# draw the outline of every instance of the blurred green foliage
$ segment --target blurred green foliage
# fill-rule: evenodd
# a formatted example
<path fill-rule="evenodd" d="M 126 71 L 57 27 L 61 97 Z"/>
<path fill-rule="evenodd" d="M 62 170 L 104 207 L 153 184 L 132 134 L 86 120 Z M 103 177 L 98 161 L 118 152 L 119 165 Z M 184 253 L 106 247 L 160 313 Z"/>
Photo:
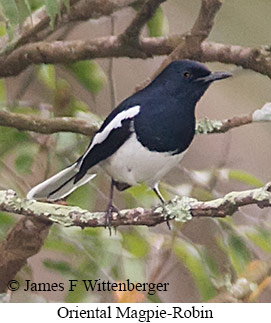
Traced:
<path fill-rule="evenodd" d="M 211 279 L 218 275 L 217 269 L 215 263 L 208 254 L 207 250 L 203 250 L 201 246 L 194 247 L 192 244 L 180 239 L 175 241 L 174 250 L 175 254 L 180 260 L 188 269 L 193 277 L 194 280 L 203 301 L 206 301 L 216 295 L 216 291 Z"/>
<path fill-rule="evenodd" d="M 162 8 L 160 6 L 156 11 L 154 15 L 147 23 L 148 32 L 150 37 L 156 37 L 163 36 L 167 36 L 169 32 L 169 26 L 167 17 L 163 12 Z"/>
<path fill-rule="evenodd" d="M 154 229 L 138 227 L 119 228 L 110 236 L 104 228 L 94 229 L 64 228 L 57 225 L 53 226 L 43 248 L 45 255 L 41 254 L 44 269 L 60 279 L 101 279 L 113 281 L 124 281 L 129 278 L 132 282 L 167 282 L 169 275 L 173 273 L 176 284 L 171 283 L 170 288 L 178 295 L 176 289 L 183 284 L 178 279 L 185 265 L 192 287 L 198 292 L 199 300 L 208 301 L 229 283 L 227 279 L 233 273 L 238 277 L 257 256 L 257 250 L 268 257 L 271 252 L 271 226 L 265 221 L 257 221 L 256 225 L 239 224 L 231 218 L 215 220 L 216 229 L 213 233 L 213 244 L 219 252 L 219 257 L 212 253 L 207 246 L 183 238 L 182 230 L 186 225 L 172 224 L 172 231 L 166 231 L 166 225 Z M 0 127 L 0 164 L 1 188 L 17 187 L 18 180 L 27 182 L 31 186 L 73 162 L 87 147 L 90 138 L 71 133 L 59 133 L 51 136 L 22 132 L 12 128 Z M 16 100 L 8 105 L 11 95 L 4 79 L 0 79 L 0 106 L 13 112 L 44 117 L 65 116 L 78 116 L 86 119 L 101 121 L 99 117 L 93 115 L 92 102 L 84 102 L 78 91 L 74 90 L 74 85 L 83 88 L 95 98 L 107 85 L 107 76 L 101 66 L 93 60 L 86 60 L 66 65 L 58 66 L 43 64 L 34 68 L 33 79 L 47 96 L 49 108 L 41 108 L 31 104 L 22 106 Z M 210 200 L 222 195 L 216 184 L 234 185 L 239 184 L 246 187 L 259 187 L 263 185 L 262 180 L 242 169 L 227 169 L 202 170 L 208 175 L 203 183 L 199 172 L 193 174 L 188 182 L 191 187 L 190 195 L 200 200 Z M 44 0 L 0 0 L 0 9 L 5 21 L 0 23 L 0 37 L 7 33 L 12 41 L 16 26 L 21 24 L 34 11 L 44 5 L 49 15 L 52 29 L 56 17 L 59 13 L 61 5 L 69 6 L 69 1 Z M 89 185 L 85 185 L 72 193 L 66 200 L 68 205 L 77 205 L 84 209 L 95 210 L 98 205 L 106 208 L 107 200 L 103 195 L 108 189 L 104 187 L 105 180 L 97 178 Z M 131 188 L 122 194 L 121 207 L 128 208 L 141 206 L 152 207 L 158 203 L 155 194 L 144 185 Z M 66 302 L 116 301 L 115 293 L 105 293 L 86 292 L 81 284 L 74 292 L 65 292 L 63 298 Z M 160 7 L 146 26 L 149 37 L 156 37 L 168 35 L 169 27 L 165 10 Z M 16 220 L 14 215 L 0 212 L 0 238 L 4 239 L 8 231 L 14 224 Z M 163 293 L 153 295 L 143 295 L 144 301 L 153 302 L 164 301 Z M 174 196 L 176 189 L 167 190 L 170 186 L 162 185 L 162 194 L 167 198 Z M 224 19 L 234 16 L 228 1 L 222 10 L 230 14 L 225 15 Z M 30 267 L 26 266 L 19 276 L 33 278 Z M 223 32 L 229 37 L 244 38 L 244 33 L 229 33 L 226 28 Z M 232 28 L 233 24 L 223 22 L 223 27 Z M 226 263 L 227 271 L 221 269 L 221 262 Z M 29 293 L 23 301 L 32 301 Z M 239 19 L 240 10 L 235 12 Z M 30 187 L 25 186 L 23 194 Z M 246 38 L 251 37 L 250 33 L 246 33 Z M 216 28 L 211 35 L 216 35 Z M 181 2 L 175 1 L 178 6 Z"/>
<path fill-rule="evenodd" d="M 72 72 L 81 84 L 90 92 L 94 94 L 96 94 L 100 92 L 100 91 L 104 86 L 107 79 L 105 74 L 104 72 L 99 65 L 95 62 L 90 60 L 85 60 L 87 61 L 81 61 L 71 64 L 67 66 Z"/>
<path fill-rule="evenodd" d="M 47 13 L 50 19 L 50 25 L 52 29 L 54 27 L 54 23 L 56 16 L 60 14 L 60 8 L 63 3 L 69 11 L 69 1 L 67 0 L 21 0 L 17 1 L 13 0 L 0 0 L 0 6 L 1 14 L 5 17 L 6 29 L 10 40 L 14 39 L 13 38 L 15 29 L 17 25 L 21 26 L 27 17 L 31 17 L 32 12 L 44 5 Z"/>
<path fill-rule="evenodd" d="M 255 176 L 246 172 L 243 170 L 235 170 L 231 169 L 230 171 L 229 169 L 229 179 L 232 179 L 249 185 L 253 187 L 260 187 L 264 185 L 264 183 Z"/>

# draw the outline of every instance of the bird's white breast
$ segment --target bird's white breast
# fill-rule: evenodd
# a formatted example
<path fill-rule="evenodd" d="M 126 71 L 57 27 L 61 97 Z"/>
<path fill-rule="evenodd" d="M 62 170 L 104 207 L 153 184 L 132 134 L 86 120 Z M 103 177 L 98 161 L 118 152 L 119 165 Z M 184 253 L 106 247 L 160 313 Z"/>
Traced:
<path fill-rule="evenodd" d="M 128 184 L 132 186 L 142 182 L 145 182 L 148 186 L 153 188 L 160 180 L 168 172 L 175 166 L 176 166 L 183 157 L 185 152 L 179 154 L 173 155 L 166 153 L 153 152 L 144 147 L 137 139 L 134 132 L 129 139 L 111 156 L 107 159 L 100 163 L 101 167 L 116 181 Z"/>

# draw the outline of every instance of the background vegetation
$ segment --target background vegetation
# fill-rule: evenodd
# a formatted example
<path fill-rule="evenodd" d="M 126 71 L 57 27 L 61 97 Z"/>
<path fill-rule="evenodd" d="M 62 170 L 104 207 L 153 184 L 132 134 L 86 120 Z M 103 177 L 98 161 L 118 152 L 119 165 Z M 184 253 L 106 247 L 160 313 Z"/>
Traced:
<path fill-rule="evenodd" d="M 172 36 L 181 35 L 191 29 L 199 13 L 201 0 L 145 1 L 157 6 L 164 2 L 155 12 L 153 17 L 140 22 L 133 20 L 143 7 L 143 1 L 1 0 L 0 49 L 0 110 L 20 115 L 45 118 L 76 117 L 96 125 L 123 99 L 129 95 L 157 70 L 166 57 L 175 47 Z M 40 251 L 29 259 L 16 276 L 23 287 L 26 279 L 38 282 L 66 282 L 70 279 L 101 279 L 113 281 L 156 282 L 169 282 L 169 291 L 150 296 L 143 293 L 115 293 L 87 292 L 78 288 L 75 292 L 25 292 L 21 289 L 13 293 L 8 292 L 3 299 L 13 302 L 50 302 L 55 301 L 78 302 L 143 302 L 250 301 L 271 301 L 271 295 L 271 214 L 268 208 L 261 209 L 248 205 L 228 218 L 196 218 L 183 224 L 174 222 L 170 232 L 164 223 L 155 227 L 121 226 L 111 236 L 102 228 L 66 228 L 60 225 L 53 225 Z M 213 86 L 198 105 L 197 116 L 220 120 L 252 112 L 262 107 L 270 98 L 270 60 L 261 61 L 262 49 L 268 55 L 270 49 L 261 46 L 270 43 L 270 28 L 266 13 L 271 10 L 271 1 L 227 0 L 221 7 L 209 36 L 209 41 L 259 49 L 259 62 L 247 59 L 241 62 L 232 54 L 232 62 L 224 55 L 210 59 L 202 54 L 181 52 L 180 57 L 212 61 L 207 65 L 213 70 L 231 70 L 235 74 L 232 80 Z M 257 188 L 270 181 L 270 123 L 260 123 L 241 127 L 222 134 L 198 135 L 181 165 L 167 176 L 161 186 L 164 195 L 170 200 L 176 195 L 193 197 L 199 200 L 206 201 L 221 197 L 230 191 Z M 13 189 L 22 197 L 33 186 L 73 162 L 87 147 L 90 138 L 77 132 L 57 132 L 50 134 L 18 130 L 18 127 L 4 126 L 3 121 L 0 130 L 0 184 L 2 190 Z M 78 189 L 67 198 L 66 203 L 94 211 L 104 211 L 109 187 L 109 180 L 103 172 L 92 182 Z M 120 209 L 140 207 L 149 208 L 159 204 L 155 196 L 144 185 L 116 194 L 116 203 Z M 154 58 L 148 58 L 150 51 L 139 51 L 136 43 L 137 35 L 126 31 L 131 21 L 143 28 L 142 35 L 160 40 L 169 39 L 174 45 L 162 43 L 154 49 Z M 94 44 L 86 54 L 78 48 L 87 44 L 64 42 L 81 40 L 88 41 L 121 34 L 125 46 L 106 52 L 106 46 Z M 22 219 L 22 215 L 0 212 L 0 237 L 4 246 L 8 234 Z M 203 1 L 203 4 L 221 5 L 220 1 Z M 28 242 L 19 240 L 22 248 L 28 249 Z M 111 11 L 110 2 L 116 5 Z M 58 39 L 53 47 L 47 47 Z M 128 35 L 131 42 L 124 41 Z M 70 51 L 61 51 L 69 46 Z M 84 3 L 90 11 L 84 10 Z M 237 66 L 249 67 L 244 70 Z M 72 47 L 76 51 L 73 58 Z M 248 285 L 254 288 L 245 290 Z M 186 42 L 184 48 L 190 48 Z M 203 18 L 208 22 L 208 15 Z"/>

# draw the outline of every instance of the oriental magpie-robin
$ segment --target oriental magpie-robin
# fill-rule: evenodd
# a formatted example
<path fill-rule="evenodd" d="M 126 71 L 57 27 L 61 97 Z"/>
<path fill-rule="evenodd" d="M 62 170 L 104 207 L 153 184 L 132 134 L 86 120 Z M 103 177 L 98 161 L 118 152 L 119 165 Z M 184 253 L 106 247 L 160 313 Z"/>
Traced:
<path fill-rule="evenodd" d="M 113 208 L 113 188 L 123 190 L 144 181 L 156 194 L 163 204 L 164 200 L 158 189 L 158 184 L 161 178 L 181 161 L 195 134 L 195 105 L 213 81 L 231 77 L 230 72 L 212 72 L 204 65 L 194 61 L 186 60 L 180 60 L 171 63 L 145 88 L 129 97 L 117 106 L 109 115 L 92 139 L 85 153 L 73 164 L 30 190 L 26 197 L 30 199 L 44 199 L 53 201 L 63 198 L 80 186 L 94 178 L 93 167 L 98 165 L 109 174 L 112 179 L 109 204 L 107 211 L 107 219 L 111 219 Z"/>

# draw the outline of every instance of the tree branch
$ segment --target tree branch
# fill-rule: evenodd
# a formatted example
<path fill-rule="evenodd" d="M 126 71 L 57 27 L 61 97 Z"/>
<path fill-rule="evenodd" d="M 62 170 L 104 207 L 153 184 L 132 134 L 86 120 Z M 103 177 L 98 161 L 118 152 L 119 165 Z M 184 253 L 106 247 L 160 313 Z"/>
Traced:
<path fill-rule="evenodd" d="M 14 32 L 14 39 L 10 42 L 8 35 L 1 37 L 0 42 L 0 49 L 1 47 L 0 54 L 3 55 L 7 55 L 18 47 L 23 45 L 32 41 L 36 41 L 41 39 L 39 35 L 40 33 L 49 28 L 50 21 L 50 17 L 48 15 L 45 6 L 33 12 L 31 16 L 26 19 L 22 27 L 18 26 Z M 60 11 L 62 16 L 62 14 L 67 11 L 65 5 L 62 5 Z M 70 0 L 70 4 L 71 8 L 74 4 L 81 0 Z M 50 32 L 52 32 L 52 28 L 50 28 Z"/>
<path fill-rule="evenodd" d="M 85 120 L 77 118 L 65 117 L 59 117 L 48 119 L 46 119 L 35 116 L 21 114 L 0 110 L 0 126 L 12 127 L 22 131 L 31 131 L 44 134 L 52 134 L 58 132 L 71 132 L 86 135 L 92 137 L 99 128 L 101 124 L 96 120 Z M 238 116 L 220 121 L 221 120 L 211 120 L 207 118 L 198 120 L 196 126 L 196 133 L 201 134 L 224 133 L 234 128 L 256 122 L 260 122 L 271 121 L 271 103 L 267 103 L 261 108 L 248 115 Z"/>
<path fill-rule="evenodd" d="M 34 64 L 49 63 L 53 64 L 62 63 L 68 63 L 86 59 L 104 58 L 113 57 L 120 57 L 139 58 L 164 55 L 169 55 L 179 43 L 183 36 L 178 36 L 150 38 L 147 37 L 140 40 L 137 50 L 132 50 L 132 48 L 119 41 L 117 36 L 109 36 L 87 41 L 80 40 L 68 41 L 38 42 L 25 45 L 13 51 L 10 55 L 0 57 L 0 77 L 7 77 L 17 75 L 30 65 Z M 247 48 L 237 45 L 228 45 L 211 42 L 203 42 L 198 50 L 189 54 L 185 51 L 181 52 L 178 59 L 196 59 L 202 62 L 219 62 L 227 64 L 233 64 L 271 77 L 271 67 L 270 63 L 271 55 L 271 51 L 269 47 L 265 46 L 258 48 Z"/>
<path fill-rule="evenodd" d="M 170 53 L 151 77 L 138 87 L 139 90 L 144 87 L 158 75 L 159 75 L 164 68 L 170 63 L 175 60 L 178 60 L 184 58 L 190 58 L 193 56 L 194 59 L 199 60 L 196 55 L 199 53 L 202 42 L 208 37 L 214 24 L 214 19 L 222 4 L 222 0 L 202 0 L 200 10 L 197 18 L 191 30 L 182 36 L 181 40 L 172 52 Z"/>
<path fill-rule="evenodd" d="M 52 63 L 52 64 L 73 62 L 77 60 L 111 57 L 119 57 L 142 58 L 151 57 L 157 55 L 168 55 L 172 53 L 175 59 L 195 59 L 204 62 L 212 62 L 217 61 L 223 63 L 237 65 L 271 77 L 271 67 L 270 63 L 271 55 L 271 51 L 270 46 L 264 46 L 257 48 L 248 48 L 236 45 L 228 45 L 211 42 L 200 42 L 207 37 L 213 22 L 215 14 L 221 5 L 221 1 L 215 0 L 202 1 L 202 6 L 199 16 L 190 33 L 177 36 L 150 38 L 146 37 L 139 40 L 139 44 L 136 51 L 124 42 L 121 42 L 117 36 L 104 37 L 88 41 L 75 40 L 71 41 L 38 42 L 24 45 L 14 51 L 14 46 L 9 46 L 9 50 L 0 56 L 0 77 L 5 77 L 17 75 L 31 64 Z M 25 34 L 26 40 L 34 39 L 30 38 L 31 33 L 29 30 L 29 34 Z M 192 38 L 196 45 L 188 45 Z M 93 4 L 102 0 L 94 0 Z M 20 45 L 24 44 L 26 41 L 22 41 Z M 111 11 L 108 9 L 107 14 Z M 9 55 L 6 54 L 12 51 Z"/>
<path fill-rule="evenodd" d="M 214 20 L 217 13 L 222 5 L 223 0 L 202 0 L 201 7 L 197 18 L 191 30 L 184 36 L 183 40 L 168 57 L 163 65 L 171 61 L 179 59 L 183 57 L 184 55 L 187 56 L 195 55 L 195 52 L 198 53 L 202 42 L 208 37 L 211 31 L 214 24 Z"/>
<path fill-rule="evenodd" d="M 44 219 L 32 217 L 24 217 L 16 224 L 0 244 L 0 293 L 4 293 L 7 288 L 7 284 L 26 263 L 28 258 L 38 253 L 44 242 L 49 232 L 51 221 Z"/>
<path fill-rule="evenodd" d="M 8 282 L 26 263 L 27 259 L 37 253 L 43 244 L 51 224 L 56 223 L 69 227 L 72 226 L 78 226 L 82 228 L 89 227 L 103 227 L 105 224 L 105 212 L 92 212 L 83 210 L 78 207 L 55 204 L 43 203 L 32 200 L 20 199 L 13 190 L 6 191 L 0 191 L 0 210 L 4 212 L 20 214 L 26 216 L 22 219 L 13 228 L 5 239 L 0 245 L 0 293 L 4 293 Z M 153 226 L 166 221 L 168 216 L 176 221 L 186 222 L 196 216 L 206 217 L 223 217 L 233 215 L 240 207 L 248 205 L 254 204 L 261 208 L 271 207 L 271 182 L 261 188 L 238 192 L 232 192 L 226 195 L 222 198 L 206 202 L 201 202 L 194 199 L 186 197 L 180 198 L 175 198 L 167 203 L 164 207 L 159 206 L 152 210 L 147 210 L 140 208 L 120 211 L 120 216 L 113 214 L 112 225 L 116 227 L 120 225 L 140 225 Z M 247 296 L 247 288 L 242 295 Z"/>
<path fill-rule="evenodd" d="M 193 217 L 224 217 L 228 215 L 233 215 L 240 207 L 248 205 L 254 204 L 261 208 L 271 207 L 271 182 L 262 187 L 257 189 L 248 190 L 240 192 L 232 192 L 219 199 L 205 202 L 198 201 L 195 199 L 187 197 L 179 198 L 177 197 L 170 201 L 164 206 L 159 206 L 152 210 L 146 210 L 142 208 L 138 208 L 129 210 L 121 210 L 119 215 L 113 214 L 112 226 L 129 225 L 140 225 L 153 226 L 166 221 L 168 216 L 176 221 L 185 222 Z M 12 189 L 6 191 L 0 191 L 0 211 L 14 213 L 29 216 L 33 216 L 51 221 L 66 226 L 93 227 L 105 227 L 105 212 L 92 212 L 83 210 L 78 207 L 39 202 L 32 200 L 20 199 Z"/>
<path fill-rule="evenodd" d="M 147 23 L 149 19 L 151 19 L 157 9 L 160 5 L 162 3 L 166 1 L 167 0 L 146 0 L 141 9 L 138 12 L 136 16 L 132 21 L 131 23 L 121 35 L 119 35 L 119 39 L 121 43 L 130 44 L 137 47 L 138 46 L 140 33 L 145 24 Z"/>
<path fill-rule="evenodd" d="M 89 136 L 93 136 L 98 129 L 100 125 L 96 120 L 91 121 L 87 121 L 76 118 L 64 117 L 58 117 L 50 119 L 46 119 L 28 115 L 14 113 L 2 110 L 0 113 L 0 126 L 12 127 L 22 131 L 32 131 L 44 134 L 50 134 L 58 132 L 71 132 L 78 133 Z"/>
<path fill-rule="evenodd" d="M 7 55 L 19 47 L 26 44 L 43 40 L 61 27 L 70 22 L 83 21 L 90 19 L 97 19 L 103 16 L 110 16 L 113 12 L 132 5 L 139 0 L 117 0 L 113 1 L 109 0 L 70 0 L 70 9 L 68 12 L 65 5 L 62 5 L 60 11 L 60 15 L 55 18 L 54 29 L 51 28 L 50 23 L 50 19 L 45 8 L 43 7 L 34 12 L 24 23 L 22 28 L 18 27 L 15 33 L 14 41 L 10 42 L 7 36 L 3 36 L 0 40 L 1 55 Z"/>
<path fill-rule="evenodd" d="M 4 212 L 20 214 L 25 216 L 11 231 L 6 238 L 0 245 L 0 293 L 5 292 L 8 281 L 14 277 L 15 275 L 26 262 L 28 258 L 38 252 L 44 242 L 49 230 L 50 224 L 57 223 L 67 227 L 74 226 L 78 226 L 82 228 L 89 227 L 105 227 L 105 212 L 92 212 L 72 206 L 68 206 L 38 202 L 34 200 L 20 199 L 12 189 L 5 191 L 0 191 L 0 211 Z M 175 198 L 167 203 L 163 207 L 159 206 L 152 210 L 146 210 L 140 207 L 135 209 L 119 211 L 121 215 L 113 214 L 112 226 L 116 227 L 122 225 L 140 225 L 153 226 L 167 221 L 168 216 L 176 221 L 185 222 L 195 217 L 223 217 L 233 215 L 240 207 L 254 204 L 261 208 L 271 207 L 271 182 L 262 187 L 255 189 L 239 192 L 232 192 L 226 195 L 222 198 L 206 202 L 201 202 L 189 197 Z"/>
<path fill-rule="evenodd" d="M 250 48 L 244 47 L 237 45 L 228 45 L 211 42 L 204 42 L 201 46 L 200 52 L 198 53 L 200 61 L 207 62 L 215 62 L 213 61 L 229 64 L 234 64 L 242 67 L 246 69 L 250 69 L 261 74 L 266 75 L 271 79 L 271 66 L 270 62 L 271 58 L 271 46 L 263 46 L 256 48 Z"/>

